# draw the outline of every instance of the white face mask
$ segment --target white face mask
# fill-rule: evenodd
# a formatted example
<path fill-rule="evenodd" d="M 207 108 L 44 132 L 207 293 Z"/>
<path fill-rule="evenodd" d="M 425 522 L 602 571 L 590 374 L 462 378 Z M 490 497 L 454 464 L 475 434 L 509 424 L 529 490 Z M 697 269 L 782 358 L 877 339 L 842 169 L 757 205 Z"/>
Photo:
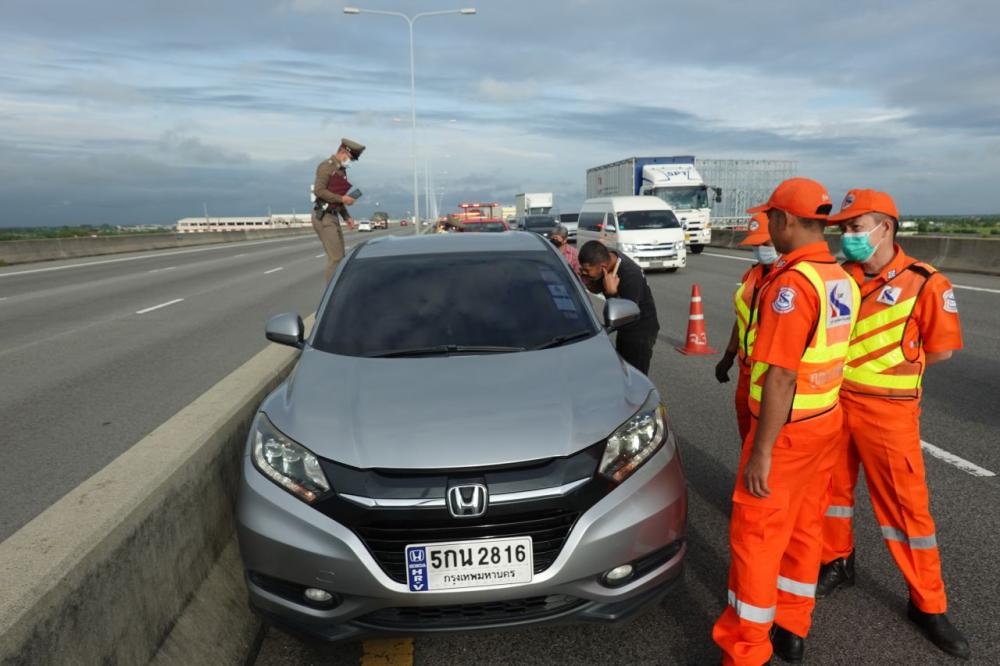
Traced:
<path fill-rule="evenodd" d="M 341 167 L 345 168 L 349 165 L 350 165 L 352 161 L 350 157 L 340 160 Z"/>
<path fill-rule="evenodd" d="M 767 265 L 771 265 L 777 260 L 780 255 L 773 246 L 761 245 L 757 246 L 754 246 L 753 250 L 756 260 L 760 263 Z"/>

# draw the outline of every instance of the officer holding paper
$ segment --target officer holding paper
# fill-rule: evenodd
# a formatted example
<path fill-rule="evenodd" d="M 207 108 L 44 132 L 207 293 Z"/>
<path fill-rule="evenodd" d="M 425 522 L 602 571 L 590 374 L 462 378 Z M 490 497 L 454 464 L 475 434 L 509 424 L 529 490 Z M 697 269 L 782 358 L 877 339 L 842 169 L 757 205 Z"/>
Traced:
<path fill-rule="evenodd" d="M 325 274 L 326 281 L 329 282 L 345 252 L 343 235 L 338 218 L 343 219 L 349 226 L 353 225 L 353 220 L 347 208 L 355 203 L 355 198 L 349 195 L 350 185 L 346 178 L 346 168 L 353 161 L 357 161 L 365 149 L 365 145 L 344 138 L 335 154 L 318 165 L 312 194 L 316 197 L 312 217 L 312 224 L 324 247 L 328 258 Z"/>

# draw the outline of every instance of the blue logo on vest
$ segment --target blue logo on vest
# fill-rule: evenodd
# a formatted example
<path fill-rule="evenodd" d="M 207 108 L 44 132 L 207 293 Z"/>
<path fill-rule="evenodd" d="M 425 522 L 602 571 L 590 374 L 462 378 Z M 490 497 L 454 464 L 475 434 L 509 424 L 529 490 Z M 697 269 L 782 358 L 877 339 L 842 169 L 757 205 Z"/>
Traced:
<path fill-rule="evenodd" d="M 826 286 L 829 299 L 829 307 L 827 326 L 829 328 L 841 325 L 851 321 L 853 295 L 848 282 L 845 278 L 840 280 L 830 281 L 826 282 Z"/>

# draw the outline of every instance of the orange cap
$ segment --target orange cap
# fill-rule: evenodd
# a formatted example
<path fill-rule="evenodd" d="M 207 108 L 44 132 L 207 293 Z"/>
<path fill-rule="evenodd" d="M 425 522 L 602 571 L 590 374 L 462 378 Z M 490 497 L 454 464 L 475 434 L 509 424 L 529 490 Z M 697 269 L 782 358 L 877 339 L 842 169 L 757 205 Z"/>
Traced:
<path fill-rule="evenodd" d="M 748 234 L 739 244 L 739 246 L 759 246 L 771 240 L 768 228 L 768 220 L 766 214 L 762 213 L 755 213 L 752 217 L 748 225 Z"/>
<path fill-rule="evenodd" d="M 766 204 L 750 208 L 745 212 L 752 213 L 765 212 L 773 208 L 785 211 L 797 217 L 825 220 L 832 209 L 830 198 L 824 186 L 817 181 L 806 178 L 797 177 L 783 181 L 774 191 Z"/>
<path fill-rule="evenodd" d="M 846 195 L 842 203 L 840 212 L 827 218 L 829 223 L 837 223 L 863 215 L 867 213 L 876 212 L 888 215 L 898 220 L 899 216 L 895 203 L 889 194 L 870 189 L 850 189 Z"/>

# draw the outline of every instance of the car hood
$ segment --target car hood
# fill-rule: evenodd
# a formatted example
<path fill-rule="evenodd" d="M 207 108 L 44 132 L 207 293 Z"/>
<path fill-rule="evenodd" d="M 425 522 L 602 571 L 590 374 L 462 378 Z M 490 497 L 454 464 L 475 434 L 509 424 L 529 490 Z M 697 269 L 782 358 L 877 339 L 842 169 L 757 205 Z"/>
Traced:
<path fill-rule="evenodd" d="M 307 347 L 290 377 L 261 406 L 277 428 L 321 457 L 358 468 L 405 469 L 442 469 L 499 465 L 570 455 L 604 438 L 642 406 L 653 386 L 645 376 L 621 362 L 603 331 L 588 340 L 548 350 L 519 353 L 439 357 L 378 359 L 338 356 Z"/>

